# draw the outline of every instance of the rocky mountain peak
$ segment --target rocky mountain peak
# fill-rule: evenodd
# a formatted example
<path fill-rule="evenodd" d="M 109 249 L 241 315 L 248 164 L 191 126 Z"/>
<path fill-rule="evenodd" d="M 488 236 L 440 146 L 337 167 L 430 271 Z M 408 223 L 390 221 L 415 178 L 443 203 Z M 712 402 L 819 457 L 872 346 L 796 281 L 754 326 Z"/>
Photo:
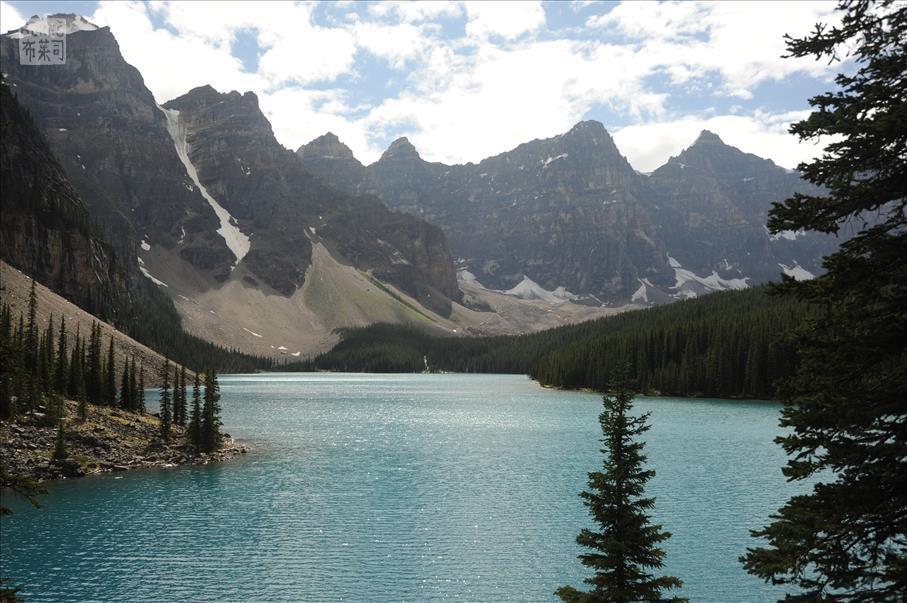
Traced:
<path fill-rule="evenodd" d="M 588 135 L 603 134 L 607 135 L 608 133 L 602 123 L 596 120 L 585 120 L 577 123 L 567 132 L 567 135 Z"/>
<path fill-rule="evenodd" d="M 694 142 L 694 146 L 701 144 L 724 144 L 721 138 L 716 134 L 708 130 L 702 130 L 697 138 Z"/>
<path fill-rule="evenodd" d="M 568 149 L 573 149 L 578 152 L 600 154 L 619 156 L 620 154 L 612 138 L 602 123 L 594 120 L 580 121 L 564 134 L 553 139 Z"/>
<path fill-rule="evenodd" d="M 347 146 L 332 132 L 327 133 L 312 140 L 298 149 L 297 154 L 304 161 L 316 158 L 338 160 L 336 159 L 351 160 L 355 160 L 351 149 Z"/>
<path fill-rule="evenodd" d="M 68 35 L 80 31 L 93 31 L 101 29 L 80 15 L 72 13 L 57 13 L 46 17 L 37 15 L 32 16 L 21 29 L 36 33 L 50 33 L 51 24 L 53 24 L 56 32 L 63 33 Z"/>
<path fill-rule="evenodd" d="M 422 159 L 414 146 L 407 137 L 402 137 L 395 140 L 382 155 L 380 160 L 393 159 L 393 160 Z"/>

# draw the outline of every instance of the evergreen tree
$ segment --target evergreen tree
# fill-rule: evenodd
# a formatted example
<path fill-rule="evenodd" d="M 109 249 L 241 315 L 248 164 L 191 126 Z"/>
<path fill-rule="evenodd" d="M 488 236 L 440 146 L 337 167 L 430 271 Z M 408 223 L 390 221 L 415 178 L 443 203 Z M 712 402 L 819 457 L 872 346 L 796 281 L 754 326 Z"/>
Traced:
<path fill-rule="evenodd" d="M 219 401 L 220 397 L 216 373 L 212 370 L 208 370 L 205 374 L 205 384 L 204 401 L 202 410 L 201 431 L 201 451 L 207 453 L 218 449 L 221 445 L 220 427 L 221 423 L 219 415 L 220 411 Z"/>
<path fill-rule="evenodd" d="M 68 453 L 66 449 L 65 440 L 65 435 L 63 422 L 59 421 L 58 431 L 55 443 L 55 447 L 53 455 L 53 460 L 62 460 L 68 457 Z"/>
<path fill-rule="evenodd" d="M 132 392 L 129 379 L 129 364 L 128 359 L 124 363 L 121 378 L 119 397 L 119 407 L 125 410 L 131 410 L 133 403 L 131 396 Z"/>
<path fill-rule="evenodd" d="M 189 441 L 193 449 L 197 453 L 201 449 L 201 424 L 202 420 L 201 399 L 201 382 L 198 371 L 196 372 L 194 381 L 192 403 L 192 408 L 188 431 Z"/>
<path fill-rule="evenodd" d="M 95 404 L 100 404 L 104 402 L 103 397 L 104 381 L 102 372 L 101 351 L 101 339 L 100 326 L 93 321 L 88 341 L 87 356 L 86 389 L 89 400 Z"/>
<path fill-rule="evenodd" d="M 807 230 L 836 233 L 843 227 L 859 231 L 824 261 L 826 273 L 806 283 L 785 279 L 779 291 L 814 303 L 822 311 L 793 333 L 800 353 L 799 370 L 779 388 L 784 406 L 781 423 L 790 433 L 778 439 L 790 457 L 783 473 L 791 480 L 818 478 L 809 493 L 792 497 L 755 536 L 767 540 L 767 545 L 750 550 L 743 559 L 746 570 L 768 581 L 795 586 L 800 591 L 787 597 L 793 601 L 907 601 L 907 311 L 907 71 L 907 5 L 888 1 L 845 0 L 838 6 L 844 15 L 839 26 L 818 25 L 809 37 L 787 40 L 790 56 L 837 59 L 840 52 L 854 58 L 855 72 L 836 76 L 838 90 L 812 98 L 813 113 L 790 129 L 803 140 L 831 137 L 822 157 L 798 167 L 807 179 L 822 188 L 816 195 L 799 194 L 771 208 L 769 223 L 771 232 Z"/>
<path fill-rule="evenodd" d="M 601 603 L 622 603 L 666 600 L 663 592 L 683 586 L 678 578 L 670 576 L 655 577 L 651 571 L 662 567 L 665 553 L 658 545 L 670 537 L 670 533 L 662 530 L 662 526 L 651 524 L 647 513 L 654 505 L 654 499 L 644 497 L 645 484 L 654 475 L 654 471 L 642 469 L 646 459 L 642 452 L 645 443 L 637 440 L 648 430 L 648 413 L 638 417 L 630 416 L 634 394 L 628 384 L 626 375 L 628 369 L 616 371 L 612 384 L 612 394 L 603 396 L 604 409 L 599 418 L 602 430 L 604 447 L 601 451 L 605 456 L 603 470 L 589 473 L 589 490 L 581 494 L 592 516 L 601 527 L 600 532 L 583 529 L 577 539 L 578 544 L 593 550 L 580 556 L 582 563 L 596 572 L 584 581 L 593 588 L 589 591 L 581 591 L 569 586 L 560 587 L 555 594 L 566 602 Z M 676 597 L 667 600 L 683 601 Z"/>
<path fill-rule="evenodd" d="M 137 411 L 139 407 L 139 401 L 138 384 L 136 374 L 136 363 L 135 356 L 133 355 L 130 362 L 128 384 L 130 394 L 129 401 L 130 399 L 129 411 Z"/>
<path fill-rule="evenodd" d="M 160 390 L 160 401 L 159 408 L 161 437 L 165 440 L 169 440 L 171 430 L 172 416 L 172 401 L 170 387 L 170 362 L 166 358 L 160 372 L 161 383 Z"/>
<path fill-rule="evenodd" d="M 145 396 L 144 373 L 144 367 L 142 363 L 139 373 L 139 377 L 137 393 L 137 400 L 136 411 L 140 413 L 144 413 L 146 409 L 145 406 Z"/>
<path fill-rule="evenodd" d="M 25 346 L 26 370 L 34 374 L 37 368 L 38 341 L 37 308 L 36 283 L 32 277 L 27 312 L 27 325 L 25 335 Z"/>
<path fill-rule="evenodd" d="M 41 392 L 51 392 L 54 388 L 53 360 L 54 354 L 54 321 L 52 313 L 48 320 L 48 326 L 41 340 L 38 370 L 41 382 Z"/>
<path fill-rule="evenodd" d="M 68 387 L 68 381 L 69 369 L 67 361 L 67 340 L 65 316 L 62 316 L 57 346 L 56 361 L 54 372 L 55 378 L 55 383 L 54 387 L 56 391 L 62 394 L 66 394 Z"/>
<path fill-rule="evenodd" d="M 114 339 L 111 333 L 109 344 L 105 372 L 105 385 L 104 383 L 105 404 L 112 407 L 116 406 L 117 400 L 116 377 L 116 370 L 114 352 Z"/>
<path fill-rule="evenodd" d="M 181 370 L 176 366 L 174 366 L 174 423 L 180 426 L 185 426 L 187 418 L 187 401 L 185 393 L 185 366 Z"/>

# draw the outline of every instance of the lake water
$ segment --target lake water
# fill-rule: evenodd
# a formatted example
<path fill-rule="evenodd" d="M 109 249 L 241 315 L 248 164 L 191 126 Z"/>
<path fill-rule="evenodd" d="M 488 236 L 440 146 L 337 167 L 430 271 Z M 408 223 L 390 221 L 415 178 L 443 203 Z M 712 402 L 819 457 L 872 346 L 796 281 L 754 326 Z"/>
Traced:
<path fill-rule="evenodd" d="M 586 472 L 600 468 L 600 396 L 543 389 L 525 377 L 492 375 L 274 374 L 221 377 L 224 429 L 255 447 L 251 455 L 217 466 L 138 471 L 51 484 L 39 511 L 16 505 L 16 514 L 2 519 L 2 574 L 31 602 L 268 601 L 549 601 L 560 584 L 580 585 L 587 572 L 577 559 L 576 535 L 582 527 L 594 527 L 578 494 L 586 485 Z M 656 474 L 647 491 L 657 497 L 654 517 L 674 534 L 667 544 L 667 571 L 685 581 L 682 594 L 696 601 L 774 601 L 784 592 L 744 573 L 737 559 L 753 541 L 748 534 L 799 487 L 787 484 L 780 471 L 785 455 L 771 440 L 778 434 L 778 405 L 762 402 L 639 398 L 635 409 L 653 413 L 646 451 Z"/>

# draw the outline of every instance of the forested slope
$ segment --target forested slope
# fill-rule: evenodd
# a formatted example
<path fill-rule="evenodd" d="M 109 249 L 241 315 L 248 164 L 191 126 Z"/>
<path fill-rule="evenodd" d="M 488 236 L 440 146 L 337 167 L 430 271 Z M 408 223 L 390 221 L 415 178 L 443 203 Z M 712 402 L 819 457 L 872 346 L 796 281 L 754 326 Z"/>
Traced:
<path fill-rule="evenodd" d="M 807 317 L 808 308 L 791 300 L 774 297 L 764 288 L 726 292 L 523 336 L 483 338 L 432 337 L 413 329 L 388 324 L 342 331 L 342 341 L 333 349 L 307 363 L 287 366 L 291 370 L 317 370 L 387 372 L 449 371 L 461 372 L 524 373 L 546 385 L 570 388 L 606 389 L 606 377 L 617 363 L 628 362 L 642 392 L 674 395 L 772 398 L 776 379 L 790 375 L 794 367 L 794 352 L 780 340 L 782 333 Z"/>

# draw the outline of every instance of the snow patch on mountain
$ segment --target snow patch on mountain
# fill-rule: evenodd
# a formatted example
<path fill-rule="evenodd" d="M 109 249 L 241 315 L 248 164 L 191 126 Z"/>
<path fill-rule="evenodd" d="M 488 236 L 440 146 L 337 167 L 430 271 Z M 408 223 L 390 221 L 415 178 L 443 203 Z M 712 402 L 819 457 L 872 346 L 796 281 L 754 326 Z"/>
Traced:
<path fill-rule="evenodd" d="M 552 163 L 560 159 L 564 159 L 570 156 L 566 153 L 561 154 L 556 156 L 549 157 L 546 159 L 544 161 L 543 169 Z"/>
<path fill-rule="evenodd" d="M 774 234 L 770 234 L 769 238 L 772 241 L 777 241 L 781 239 L 791 241 L 795 241 L 799 237 L 804 235 L 805 231 L 801 230 L 795 231 L 789 230 L 785 230 Z"/>
<path fill-rule="evenodd" d="M 631 297 L 631 302 L 637 302 L 648 303 L 647 288 L 646 283 L 639 279 L 638 280 L 640 283 L 640 287 L 635 291 Z"/>
<path fill-rule="evenodd" d="M 143 275 L 152 281 L 156 285 L 165 287 L 169 287 L 166 283 L 158 279 L 152 275 L 142 263 L 140 263 L 139 268 Z"/>
<path fill-rule="evenodd" d="M 798 281 L 810 280 L 815 278 L 815 275 L 811 273 L 800 265 L 795 259 L 792 266 L 788 266 L 782 263 L 778 264 L 784 273 Z"/>
<path fill-rule="evenodd" d="M 236 259 L 234 268 L 250 250 L 250 239 L 236 226 L 236 222 L 229 212 L 224 208 L 212 197 L 204 186 L 200 183 L 196 169 L 189 157 L 189 146 L 187 140 L 187 132 L 180 119 L 178 110 L 170 110 L 159 107 L 166 117 L 168 131 L 174 143 L 175 148 L 190 178 L 214 211 L 220 221 L 221 227 L 217 230 Z"/>
<path fill-rule="evenodd" d="M 457 272 L 457 279 L 463 282 L 477 285 L 484 288 L 484 286 L 479 282 L 477 278 L 473 273 L 466 269 L 459 269 Z"/>
<path fill-rule="evenodd" d="M 714 269 L 710 275 L 703 277 L 697 275 L 691 271 L 684 268 L 675 258 L 668 256 L 669 265 L 675 270 L 675 284 L 673 288 L 677 291 L 676 295 L 682 298 L 688 298 L 695 297 L 701 294 L 732 289 L 739 290 L 748 288 L 749 277 L 728 279 L 722 278 Z"/>
<path fill-rule="evenodd" d="M 523 280 L 514 287 L 508 290 L 499 292 L 526 300 L 539 300 L 554 304 L 559 304 L 578 299 L 575 295 L 566 290 L 564 286 L 558 287 L 552 291 L 546 290 L 537 283 L 524 274 Z"/>

